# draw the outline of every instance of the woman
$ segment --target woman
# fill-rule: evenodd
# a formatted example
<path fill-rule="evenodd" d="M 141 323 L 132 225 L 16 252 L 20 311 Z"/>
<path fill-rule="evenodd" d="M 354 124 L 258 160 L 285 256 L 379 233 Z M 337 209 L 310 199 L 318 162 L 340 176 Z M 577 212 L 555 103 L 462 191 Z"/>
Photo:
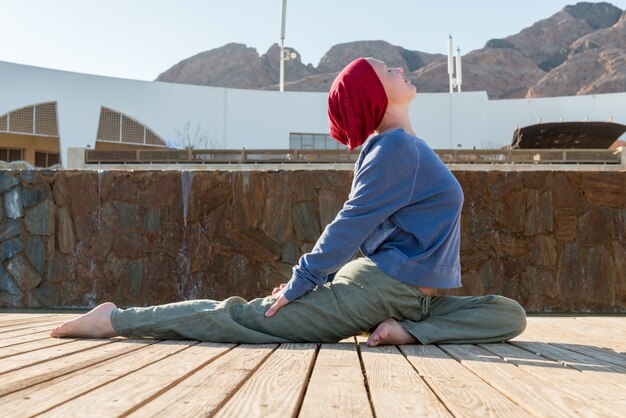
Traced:
<path fill-rule="evenodd" d="M 409 106 L 417 91 L 399 68 L 389 68 L 380 60 L 359 58 L 343 69 L 330 88 L 328 113 L 331 136 L 352 149 L 363 145 L 355 170 L 350 196 L 333 222 L 327 226 L 311 252 L 301 257 L 289 282 L 274 290 L 273 295 L 249 301 L 234 296 L 223 301 L 195 300 L 144 308 L 118 309 L 111 303 L 102 304 L 88 313 L 53 330 L 51 335 L 57 337 L 100 337 L 125 336 L 241 343 L 298 342 L 333 342 L 376 327 L 368 340 L 368 345 L 420 343 L 481 343 L 501 341 L 518 336 L 526 326 L 525 312 L 517 302 L 500 296 L 466 297 L 434 296 L 438 289 L 459 287 L 461 283 L 459 254 L 460 222 L 463 195 L 459 183 L 428 145 L 414 133 L 408 114 Z M 366 257 L 350 261 L 359 248 Z"/>

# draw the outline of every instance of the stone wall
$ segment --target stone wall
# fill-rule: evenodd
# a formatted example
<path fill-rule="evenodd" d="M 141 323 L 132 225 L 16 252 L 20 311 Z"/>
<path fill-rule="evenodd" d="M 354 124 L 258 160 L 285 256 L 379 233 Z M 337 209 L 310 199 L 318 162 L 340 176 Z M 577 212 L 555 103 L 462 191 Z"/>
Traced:
<path fill-rule="evenodd" d="M 287 280 L 300 255 L 312 248 L 323 227 L 334 218 L 348 194 L 352 176 L 351 171 L 96 171 L 0 170 L 0 307 L 89 307 L 109 299 L 123 306 L 157 304 L 192 298 L 221 299 L 234 294 L 249 298 L 267 295 L 274 286 Z M 561 311 L 626 312 L 626 172 L 545 172 L 455 171 L 466 195 L 462 221 L 462 242 L 461 255 L 464 287 L 448 294 L 478 294 L 499 293 L 518 300 L 529 311 Z"/>

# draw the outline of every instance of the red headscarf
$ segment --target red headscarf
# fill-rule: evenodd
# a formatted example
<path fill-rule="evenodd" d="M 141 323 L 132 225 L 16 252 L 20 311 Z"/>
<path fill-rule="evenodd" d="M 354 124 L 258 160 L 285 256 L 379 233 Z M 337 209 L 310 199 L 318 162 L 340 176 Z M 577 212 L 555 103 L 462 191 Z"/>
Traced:
<path fill-rule="evenodd" d="M 380 123 L 385 113 L 388 102 L 385 90 L 377 74 L 368 61 L 361 57 L 348 64 L 337 76 L 330 89 L 328 101 L 328 116 L 330 133 L 332 137 L 352 150 L 364 143 L 367 138 L 372 134 Z"/>

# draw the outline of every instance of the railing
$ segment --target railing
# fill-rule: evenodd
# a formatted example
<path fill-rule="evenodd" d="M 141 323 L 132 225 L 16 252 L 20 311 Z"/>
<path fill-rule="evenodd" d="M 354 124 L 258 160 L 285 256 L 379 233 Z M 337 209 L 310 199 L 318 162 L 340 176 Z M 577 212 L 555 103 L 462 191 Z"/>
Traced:
<path fill-rule="evenodd" d="M 254 164 L 277 163 L 353 163 L 358 159 L 359 151 L 331 150 L 166 150 L 127 150 L 107 151 L 86 149 L 85 154 L 85 164 L 176 164 L 180 163 L 205 164 Z M 526 149 L 504 150 L 453 150 L 439 149 L 435 151 L 444 163 L 449 164 L 621 164 L 621 153 L 613 150 L 581 149 Z"/>

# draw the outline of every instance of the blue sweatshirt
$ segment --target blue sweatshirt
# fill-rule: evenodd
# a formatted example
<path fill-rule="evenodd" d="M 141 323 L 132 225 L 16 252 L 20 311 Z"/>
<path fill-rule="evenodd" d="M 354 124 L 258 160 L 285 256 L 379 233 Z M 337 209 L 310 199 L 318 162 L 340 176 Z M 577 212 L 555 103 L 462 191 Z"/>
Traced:
<path fill-rule="evenodd" d="M 311 252 L 302 256 L 293 270 L 293 274 L 283 293 L 290 302 L 334 278 L 334 274 L 351 259 L 358 249 L 386 274 L 402 282 L 417 286 L 437 288 L 461 287 L 460 262 L 460 222 L 463 197 L 461 186 L 449 170 L 425 141 L 408 134 L 402 128 L 372 137 L 365 142 L 356 164 L 350 195 L 335 219 L 325 229 Z"/>

